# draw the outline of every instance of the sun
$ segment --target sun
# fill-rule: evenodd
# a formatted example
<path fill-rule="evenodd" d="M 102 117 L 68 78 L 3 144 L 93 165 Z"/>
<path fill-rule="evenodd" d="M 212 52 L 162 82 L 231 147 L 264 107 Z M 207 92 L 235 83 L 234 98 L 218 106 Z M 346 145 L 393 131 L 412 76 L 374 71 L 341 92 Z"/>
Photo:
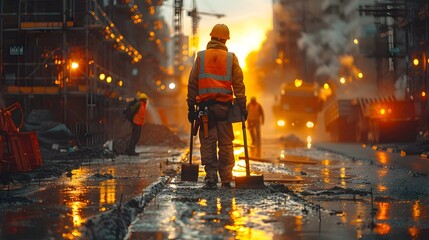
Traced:
<path fill-rule="evenodd" d="M 261 45 L 266 37 L 266 33 L 269 29 L 269 26 L 263 21 L 253 20 L 255 21 L 248 21 L 244 23 L 235 23 L 228 26 L 230 30 L 231 34 L 231 39 L 226 42 L 226 46 L 228 47 L 228 51 L 232 52 L 236 55 L 243 70 L 246 70 L 246 57 L 253 51 L 259 50 Z M 200 41 L 199 46 L 200 50 L 204 50 L 207 44 L 210 39 L 209 32 L 204 31 L 200 37 Z"/>
<path fill-rule="evenodd" d="M 240 65 L 244 70 L 247 68 L 246 63 L 246 59 L 249 54 L 253 51 L 259 50 L 262 43 L 265 39 L 266 35 L 266 29 L 258 28 L 241 28 L 237 34 L 234 34 L 236 38 L 230 40 L 227 44 L 229 50 L 235 53 L 239 61 Z"/>

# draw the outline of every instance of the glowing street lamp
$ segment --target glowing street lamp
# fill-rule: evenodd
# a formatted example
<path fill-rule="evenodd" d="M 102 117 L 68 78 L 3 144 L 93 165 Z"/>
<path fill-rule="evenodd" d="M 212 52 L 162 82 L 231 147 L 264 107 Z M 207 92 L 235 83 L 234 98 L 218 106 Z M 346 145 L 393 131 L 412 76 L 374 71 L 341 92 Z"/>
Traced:
<path fill-rule="evenodd" d="M 107 76 L 103 73 L 102 72 L 99 76 L 99 78 L 102 82 L 106 77 Z"/>
<path fill-rule="evenodd" d="M 107 84 L 108 83 L 111 83 L 112 81 L 112 77 L 110 76 L 109 75 L 106 79 Z"/>
<path fill-rule="evenodd" d="M 174 88 L 175 90 L 176 84 L 172 82 L 172 83 L 169 84 L 169 89 L 173 90 Z"/>
<path fill-rule="evenodd" d="M 72 62 L 71 64 L 71 68 L 74 70 L 78 68 L 79 66 L 80 65 L 76 62 Z"/>
<path fill-rule="evenodd" d="M 413 61 L 414 66 L 418 66 L 419 64 L 419 60 L 416 58 L 414 58 Z"/>

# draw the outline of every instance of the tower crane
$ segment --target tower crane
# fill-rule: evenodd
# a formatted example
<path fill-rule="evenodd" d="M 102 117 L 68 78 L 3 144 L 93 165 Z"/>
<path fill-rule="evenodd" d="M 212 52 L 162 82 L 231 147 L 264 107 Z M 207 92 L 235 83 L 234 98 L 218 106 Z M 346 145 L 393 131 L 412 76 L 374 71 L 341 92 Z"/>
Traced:
<path fill-rule="evenodd" d="M 182 40 L 183 36 L 182 29 L 182 14 L 183 4 L 184 0 L 174 0 L 174 59 L 174 67 L 176 73 L 180 72 L 180 68 L 182 65 L 182 59 L 180 56 L 182 49 Z M 188 16 L 192 17 L 192 38 L 191 43 L 193 51 L 193 55 L 195 55 L 195 52 L 198 47 L 198 35 L 197 37 L 198 22 L 200 18 L 200 15 L 205 15 L 214 16 L 218 18 L 224 17 L 224 14 L 211 13 L 205 12 L 201 12 L 197 11 L 196 2 L 197 1 L 193 0 L 192 10 L 188 12 Z"/>
<path fill-rule="evenodd" d="M 213 13 L 203 12 L 197 11 L 197 9 L 196 0 L 193 0 L 193 6 L 191 11 L 188 11 L 187 15 L 191 17 L 192 19 L 192 38 L 191 43 L 193 51 L 193 56 L 197 50 L 199 46 L 198 45 L 199 41 L 198 36 L 198 21 L 202 18 L 198 15 L 203 15 L 214 16 L 218 18 L 226 17 L 225 16 L 225 14 Z"/>

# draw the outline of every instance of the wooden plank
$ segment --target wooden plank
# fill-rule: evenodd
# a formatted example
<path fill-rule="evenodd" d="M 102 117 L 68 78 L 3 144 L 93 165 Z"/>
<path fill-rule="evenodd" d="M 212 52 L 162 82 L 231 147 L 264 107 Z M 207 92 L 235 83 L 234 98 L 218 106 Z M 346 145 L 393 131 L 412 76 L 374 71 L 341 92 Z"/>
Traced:
<path fill-rule="evenodd" d="M 265 173 L 263 174 L 264 178 L 264 181 L 267 182 L 273 182 L 290 183 L 301 183 L 305 180 L 302 177 L 289 175 L 281 174 L 269 173 Z"/>
<path fill-rule="evenodd" d="M 286 158 L 271 159 L 263 158 L 249 157 L 249 160 L 254 161 L 268 163 L 284 163 L 289 164 L 287 163 L 302 164 L 317 164 L 317 161 L 312 159 L 308 157 L 296 156 L 286 156 Z M 245 160 L 245 157 L 243 156 L 239 156 L 239 159 L 244 160 Z"/>

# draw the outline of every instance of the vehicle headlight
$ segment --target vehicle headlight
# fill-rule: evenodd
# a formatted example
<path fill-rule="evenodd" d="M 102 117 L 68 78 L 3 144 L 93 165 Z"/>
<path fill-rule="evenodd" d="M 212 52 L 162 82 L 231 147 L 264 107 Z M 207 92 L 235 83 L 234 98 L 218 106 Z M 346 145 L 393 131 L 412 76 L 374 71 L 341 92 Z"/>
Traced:
<path fill-rule="evenodd" d="M 278 119 L 277 124 L 279 127 L 284 127 L 286 124 L 284 120 L 279 120 Z"/>
<path fill-rule="evenodd" d="M 313 128 L 314 127 L 314 123 L 312 121 L 308 121 L 306 124 L 306 127 L 309 128 Z"/>

